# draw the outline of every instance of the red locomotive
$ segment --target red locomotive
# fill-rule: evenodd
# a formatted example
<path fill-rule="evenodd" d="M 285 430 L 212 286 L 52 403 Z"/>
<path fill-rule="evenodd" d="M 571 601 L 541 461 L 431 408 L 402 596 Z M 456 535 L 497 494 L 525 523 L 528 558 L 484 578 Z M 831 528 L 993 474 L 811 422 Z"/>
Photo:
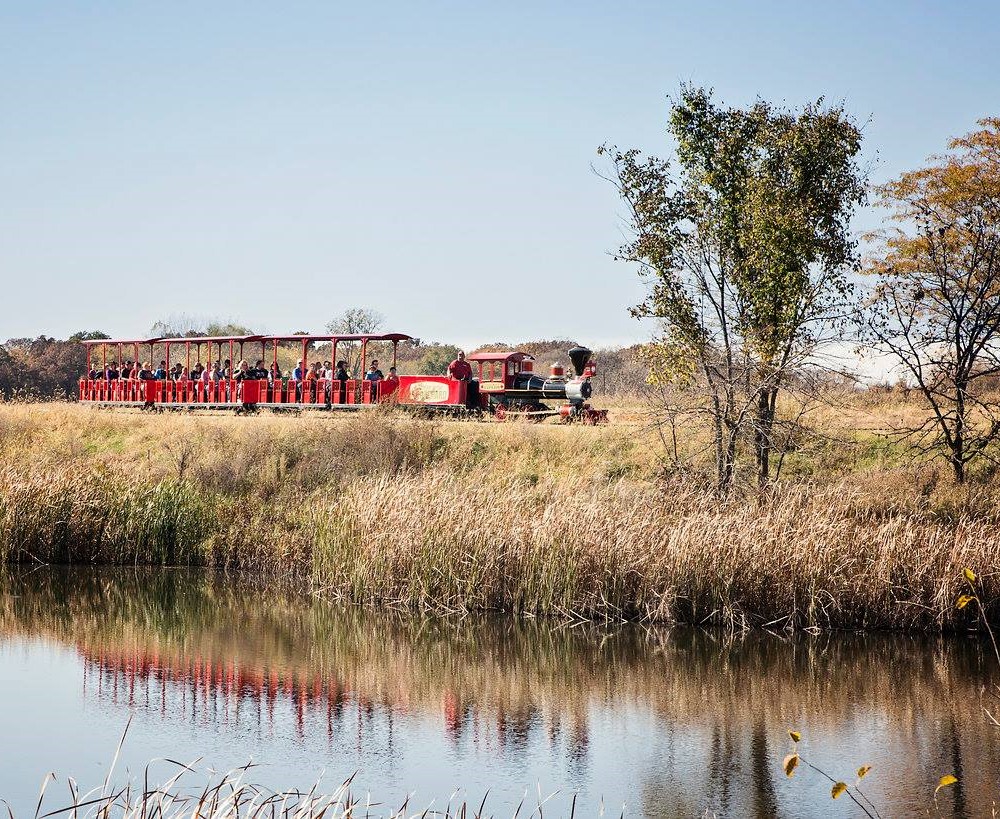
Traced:
<path fill-rule="evenodd" d="M 608 411 L 593 409 L 589 404 L 596 367 L 589 349 L 579 346 L 567 351 L 573 368 L 572 378 L 557 364 L 545 377 L 534 372 L 534 358 L 525 352 L 478 352 L 467 357 L 472 372 L 469 379 L 435 375 L 405 375 L 373 382 L 352 373 L 308 373 L 309 352 L 335 363 L 344 344 L 359 352 L 359 370 L 363 375 L 368 368 L 369 343 L 391 343 L 393 369 L 400 342 L 420 343 L 404 333 L 355 335 L 244 336 L 98 340 L 81 342 L 87 347 L 87 376 L 79 380 L 79 400 L 103 406 L 132 406 L 150 409 L 235 409 L 241 412 L 265 408 L 276 410 L 360 410 L 383 402 L 447 413 L 487 415 L 498 418 L 525 416 L 537 419 L 557 415 L 566 420 L 594 424 L 606 421 Z M 206 362 L 237 362 L 254 352 L 260 344 L 260 363 L 270 358 L 273 363 L 266 371 L 235 371 L 192 377 L 192 355 L 199 368 L 204 348 Z M 279 348 L 301 345 L 300 365 L 290 377 L 283 377 L 278 367 Z M 147 349 L 146 361 L 153 362 L 158 351 L 167 365 L 176 360 L 175 373 L 160 373 L 158 378 L 138 365 Z M 136 367 L 122 371 L 129 353 Z M 172 355 L 171 350 L 183 349 L 182 356 Z"/>

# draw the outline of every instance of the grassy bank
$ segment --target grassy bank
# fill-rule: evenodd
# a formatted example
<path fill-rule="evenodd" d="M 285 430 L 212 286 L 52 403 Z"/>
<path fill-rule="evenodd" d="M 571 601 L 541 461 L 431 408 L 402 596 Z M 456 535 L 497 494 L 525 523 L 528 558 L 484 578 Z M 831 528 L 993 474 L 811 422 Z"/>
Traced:
<path fill-rule="evenodd" d="M 791 475 L 765 504 L 740 497 L 722 505 L 700 490 L 697 472 L 664 469 L 656 434 L 623 406 L 608 428 L 425 422 L 379 413 L 347 418 L 249 418 L 113 413 L 71 405 L 0 405 L 0 551 L 6 561 L 212 565 L 299 576 L 334 598 L 445 610 L 490 609 L 528 613 L 752 626 L 944 629 L 974 624 L 976 612 L 954 609 L 963 565 L 985 572 L 983 601 L 995 598 L 998 584 L 988 572 L 1000 555 L 1000 493 L 986 483 L 956 489 L 930 467 L 908 467 L 898 453 L 865 440 L 798 451 Z"/>

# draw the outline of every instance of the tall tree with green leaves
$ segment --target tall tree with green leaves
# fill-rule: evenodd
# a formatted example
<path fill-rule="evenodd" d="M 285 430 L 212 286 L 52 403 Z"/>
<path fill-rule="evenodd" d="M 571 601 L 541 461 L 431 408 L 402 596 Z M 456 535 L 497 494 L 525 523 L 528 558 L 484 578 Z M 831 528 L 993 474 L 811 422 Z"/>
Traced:
<path fill-rule="evenodd" d="M 668 131 L 676 143 L 676 169 L 668 162 L 605 145 L 600 151 L 611 158 L 613 180 L 627 206 L 632 238 L 620 250 L 617 257 L 636 264 L 651 286 L 646 300 L 632 311 L 638 317 L 657 318 L 664 332 L 652 349 L 660 374 L 706 385 L 713 425 L 718 487 L 724 493 L 732 483 L 739 439 L 747 434 L 752 442 L 759 487 L 769 483 L 778 397 L 791 371 L 809 361 L 845 320 L 852 293 L 849 271 L 857 265 L 856 244 L 848 229 L 853 210 L 865 201 L 866 179 L 859 165 L 862 133 L 841 106 L 825 106 L 822 99 L 793 112 L 760 100 L 746 109 L 719 106 L 707 90 L 685 86 L 671 104 Z"/>

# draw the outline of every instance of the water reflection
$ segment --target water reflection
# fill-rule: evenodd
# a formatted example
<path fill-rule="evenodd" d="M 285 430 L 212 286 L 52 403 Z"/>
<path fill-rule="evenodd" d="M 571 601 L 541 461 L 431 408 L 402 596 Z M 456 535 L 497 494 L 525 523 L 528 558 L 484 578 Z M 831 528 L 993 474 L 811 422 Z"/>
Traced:
<path fill-rule="evenodd" d="M 890 636 L 783 639 L 764 634 L 733 640 L 712 632 L 557 626 L 498 618 L 433 619 L 331 606 L 288 589 L 190 572 L 125 572 L 46 569 L 7 577 L 0 606 L 0 631 L 9 636 L 42 637 L 75 647 L 84 697 L 114 709 L 138 708 L 166 723 L 213 727 L 228 737 L 279 735 L 287 726 L 302 743 L 321 741 L 335 758 L 385 765 L 375 779 L 394 782 L 393 761 L 438 755 L 451 770 L 503 792 L 502 778 L 522 775 L 510 795 L 537 776 L 564 790 L 580 789 L 596 802 L 601 795 L 612 806 L 627 800 L 649 816 L 702 815 L 706 809 L 727 816 L 853 815 L 847 803 L 829 803 L 828 786 L 807 772 L 790 782 L 780 775 L 779 760 L 787 751 L 786 727 L 798 727 L 809 739 L 803 746 L 813 760 L 843 777 L 863 761 L 875 764 L 870 794 L 893 814 L 925 811 L 932 785 L 942 773 L 955 773 L 963 781 L 940 799 L 944 815 L 989 815 L 1000 768 L 995 737 L 980 708 L 984 685 L 995 665 L 977 641 Z M 409 781 L 403 787 L 420 791 L 425 783 Z"/>

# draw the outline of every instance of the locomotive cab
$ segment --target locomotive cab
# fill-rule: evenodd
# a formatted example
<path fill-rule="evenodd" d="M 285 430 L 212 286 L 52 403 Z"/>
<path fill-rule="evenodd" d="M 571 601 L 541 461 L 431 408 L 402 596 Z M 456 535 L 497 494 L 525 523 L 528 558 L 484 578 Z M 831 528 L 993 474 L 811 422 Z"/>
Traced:
<path fill-rule="evenodd" d="M 518 351 L 485 351 L 472 354 L 468 358 L 479 381 L 482 409 L 501 415 L 513 411 L 523 414 L 542 416 L 557 413 L 565 419 L 588 417 L 592 412 L 587 404 L 592 394 L 591 379 L 596 372 L 596 366 L 590 358 L 592 351 L 583 347 L 573 347 L 568 353 L 573 369 L 573 378 L 568 377 L 564 368 L 558 364 L 553 364 L 547 376 L 537 374 L 534 369 L 535 359 L 529 354 Z M 554 410 L 543 402 L 561 400 L 567 402 Z"/>

